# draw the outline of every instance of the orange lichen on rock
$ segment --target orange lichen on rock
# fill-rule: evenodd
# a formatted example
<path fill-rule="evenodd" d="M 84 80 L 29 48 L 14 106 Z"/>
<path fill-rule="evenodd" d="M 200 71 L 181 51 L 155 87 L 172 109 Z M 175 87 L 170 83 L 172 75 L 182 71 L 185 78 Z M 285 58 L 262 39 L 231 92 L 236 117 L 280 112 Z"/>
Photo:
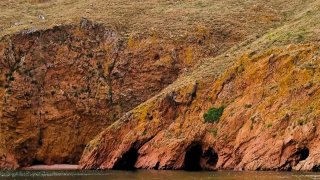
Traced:
<path fill-rule="evenodd" d="M 1 109 L 0 114 L 0 135 L 1 145 L 0 150 L 1 162 L 0 167 L 6 167 L 4 163 L 13 168 L 42 164 L 69 163 L 74 164 L 78 162 L 87 142 L 127 112 L 158 93 L 178 78 L 182 70 L 193 67 L 203 57 L 213 54 L 208 47 L 188 38 L 177 41 L 160 37 L 155 31 L 150 35 L 137 34 L 133 33 L 127 38 L 118 34 L 115 30 L 109 29 L 102 25 L 83 19 L 79 25 L 67 25 L 57 26 L 51 29 L 35 31 L 25 31 L 9 36 L 4 36 L 0 41 L 0 105 Z M 156 119 L 153 126 L 161 126 L 162 120 L 153 115 L 148 103 L 139 113 L 135 114 L 134 119 L 138 116 L 140 124 L 137 128 L 140 134 L 149 135 L 149 119 Z M 229 40 L 213 42 L 213 39 L 207 39 L 208 43 L 225 43 Z M 188 51 L 189 47 L 192 47 L 192 51 Z M 10 166 L 8 159 L 12 162 Z"/>
<path fill-rule="evenodd" d="M 320 73 L 318 56 L 320 45 L 291 45 L 289 49 L 285 47 L 268 51 L 262 54 L 246 54 L 239 59 L 235 66 L 217 80 L 200 81 L 177 88 L 167 88 L 161 95 L 146 102 L 140 107 L 147 107 L 149 102 L 155 104 L 148 109 L 148 120 L 141 125 L 138 117 L 132 116 L 132 112 L 144 114 L 145 108 L 139 108 L 129 112 L 101 134 L 98 139 L 89 144 L 81 159 L 80 164 L 82 168 L 87 169 L 97 168 L 110 169 L 144 168 L 151 169 L 184 169 L 188 170 L 207 169 L 266 170 L 313 170 L 318 168 L 320 164 L 317 159 L 319 136 L 318 126 L 319 112 L 319 77 Z M 205 123 L 203 117 L 209 108 L 225 106 L 223 113 L 217 123 Z M 140 125 L 148 132 L 141 133 Z M 160 120 L 160 124 L 154 122 L 154 119 Z M 113 131 L 113 126 L 117 126 L 117 130 Z"/>

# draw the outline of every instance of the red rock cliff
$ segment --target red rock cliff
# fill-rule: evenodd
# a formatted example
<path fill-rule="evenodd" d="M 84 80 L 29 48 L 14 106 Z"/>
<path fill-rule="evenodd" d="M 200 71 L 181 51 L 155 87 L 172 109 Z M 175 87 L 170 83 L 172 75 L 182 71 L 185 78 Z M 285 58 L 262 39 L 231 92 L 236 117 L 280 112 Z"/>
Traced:
<path fill-rule="evenodd" d="M 156 34 L 150 35 L 136 35 L 132 34 L 128 36 L 120 35 L 116 31 L 83 19 L 79 25 L 71 25 L 57 26 L 52 29 L 35 31 L 24 31 L 11 36 L 4 36 L 0 42 L 0 85 L 1 109 L 0 113 L 1 137 L 1 168 L 14 168 L 38 164 L 71 163 L 77 163 L 87 142 L 126 112 L 153 96 L 176 79 L 183 69 L 185 71 L 198 63 L 199 56 L 214 55 L 220 50 L 211 44 L 225 43 L 226 47 L 231 45 L 241 39 L 236 32 L 226 39 L 223 38 L 227 37 L 218 33 L 212 34 L 206 31 L 192 34 L 180 42 L 162 38 Z"/>
<path fill-rule="evenodd" d="M 319 61 L 319 45 L 292 45 L 280 49 L 276 49 L 257 55 L 253 53 L 243 55 L 237 62 L 238 63 L 220 78 L 196 79 L 188 77 L 190 83 L 178 80 L 158 95 L 127 113 L 92 140 L 86 148 L 80 162 L 82 169 L 125 169 L 136 168 L 159 169 L 182 169 L 191 170 L 206 169 L 210 170 L 221 169 L 248 170 L 317 170 L 320 164 L 319 159 L 319 97 L 319 82 L 320 76 Z M 204 115 L 213 107 L 222 111 L 218 118 L 205 120 Z M 217 68 L 214 63 L 209 67 L 213 72 Z"/>

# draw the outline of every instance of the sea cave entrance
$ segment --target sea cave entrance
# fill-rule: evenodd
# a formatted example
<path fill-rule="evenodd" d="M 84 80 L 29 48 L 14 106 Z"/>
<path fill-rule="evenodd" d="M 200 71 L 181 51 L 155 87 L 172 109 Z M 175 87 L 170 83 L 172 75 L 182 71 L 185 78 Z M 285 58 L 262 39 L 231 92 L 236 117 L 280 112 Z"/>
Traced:
<path fill-rule="evenodd" d="M 214 150 L 214 149 L 210 147 L 204 150 L 202 147 L 203 146 L 199 143 L 195 143 L 197 144 L 192 144 L 189 149 L 187 149 L 185 156 L 183 167 L 184 170 L 189 171 L 193 171 L 210 170 L 214 170 L 216 165 L 218 161 L 218 155 Z"/>
<path fill-rule="evenodd" d="M 125 153 L 123 155 L 116 163 L 113 168 L 113 169 L 118 170 L 134 170 L 135 168 L 134 166 L 138 158 L 138 151 L 134 148 L 130 148 L 129 151 L 128 151 Z"/>
<path fill-rule="evenodd" d="M 184 170 L 189 171 L 198 171 L 202 170 L 200 162 L 202 154 L 202 148 L 200 144 L 194 144 L 196 145 L 192 145 L 186 152 L 184 162 Z"/>

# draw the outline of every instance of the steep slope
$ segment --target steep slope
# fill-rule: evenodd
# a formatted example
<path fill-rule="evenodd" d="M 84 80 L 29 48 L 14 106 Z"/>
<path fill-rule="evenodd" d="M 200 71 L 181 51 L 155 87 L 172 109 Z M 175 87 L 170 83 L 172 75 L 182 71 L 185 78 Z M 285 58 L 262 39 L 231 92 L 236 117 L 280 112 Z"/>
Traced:
<path fill-rule="evenodd" d="M 199 44 L 197 40 L 185 41 L 178 44 L 170 40 L 164 40 L 157 36 L 135 36 L 125 39 L 115 31 L 106 28 L 102 25 L 83 19 L 79 25 L 70 25 L 58 26 L 51 29 L 39 31 L 24 31 L 11 36 L 4 36 L 0 42 L 0 85 L 1 109 L 0 113 L 1 123 L 1 150 L 3 165 L 8 161 L 13 161 L 11 167 L 26 166 L 34 164 L 77 163 L 87 142 L 98 133 L 117 119 L 124 113 L 151 97 L 175 80 L 183 69 L 192 67 L 201 56 L 212 55 L 216 53 L 214 47 L 210 48 L 205 44 L 214 44 L 218 45 L 236 42 L 238 37 L 230 36 L 222 42 L 216 39 L 222 38 L 217 34 L 211 36 Z M 195 35 L 191 34 L 190 38 Z"/>
<path fill-rule="evenodd" d="M 298 169 L 309 170 L 317 168 L 319 164 L 317 155 L 319 138 L 318 124 L 319 114 L 319 61 L 319 45 L 299 45 L 269 51 L 263 54 L 254 56 L 244 55 L 230 71 L 216 81 L 198 81 L 181 89 L 171 91 L 148 101 L 128 113 L 93 140 L 86 149 L 81 160 L 82 168 L 122 169 L 133 168 L 174 169 L 185 169 L 199 167 L 206 169 L 266 170 L 275 169 L 283 170 Z M 224 107 L 223 115 L 218 123 L 205 122 L 203 115 L 212 107 Z M 188 153 L 192 153 L 198 159 L 188 160 Z"/>
<path fill-rule="evenodd" d="M 245 38 L 238 30 L 230 30 L 226 33 L 202 27 L 190 32 L 182 37 L 171 39 L 166 38 L 155 32 L 151 35 L 136 34 L 132 33 L 128 36 L 121 35 L 115 30 L 104 27 L 104 25 L 91 22 L 86 19 L 82 19 L 79 25 L 64 25 L 45 30 L 27 30 L 11 35 L 4 36 L 0 41 L 1 105 L 1 158 L 3 168 L 13 168 L 35 164 L 77 163 L 87 142 L 102 130 L 128 111 L 153 96 L 176 79 L 182 73 L 187 73 L 189 69 L 198 64 L 203 57 L 216 55 Z"/>
<path fill-rule="evenodd" d="M 138 151 L 145 142 L 145 135 L 150 139 L 169 126 L 173 120 L 179 119 L 174 126 L 181 127 L 186 119 L 196 116 L 201 116 L 204 110 L 196 108 L 197 113 L 188 114 L 191 105 L 206 98 L 205 92 L 202 98 L 198 99 L 198 89 L 212 85 L 218 76 L 231 66 L 235 61 L 235 57 L 242 53 L 251 46 L 263 52 L 272 38 L 280 36 L 284 31 L 280 29 L 289 24 L 293 26 L 302 23 L 292 23 L 306 17 L 297 15 L 311 9 L 311 17 L 315 19 L 317 15 L 314 11 L 318 1 L 307 0 L 273 1 L 252 0 L 242 1 L 229 0 L 225 1 L 165 1 L 159 0 L 137 1 L 71 0 L 23 0 L 15 2 L 0 2 L 0 61 L 0 131 L 0 167 L 9 169 L 37 164 L 77 163 L 87 142 L 115 121 L 121 119 L 110 127 L 119 127 L 119 132 L 109 132 L 109 141 L 104 140 L 105 136 L 95 139 L 87 149 L 82 161 L 83 168 L 125 168 L 134 166 L 144 168 L 153 168 L 152 163 L 148 165 L 142 159 L 135 160 Z M 127 145 L 116 152 L 110 152 L 114 159 L 107 164 L 108 159 L 99 154 L 110 149 L 104 144 L 117 138 L 121 144 L 124 136 L 137 137 L 134 133 L 142 133 L 142 141 L 136 142 L 126 141 L 135 145 Z M 201 134 L 206 127 L 195 121 L 190 126 L 200 129 L 193 130 L 186 129 L 186 133 L 193 138 Z M 179 165 L 167 165 L 165 160 L 155 167 L 167 169 L 172 168 L 180 168 L 184 156 L 180 154 Z M 206 151 L 206 158 L 218 158 L 218 154 L 213 149 Z M 202 144 L 196 142 L 190 153 L 202 151 Z M 175 145 L 180 146 L 182 152 L 190 144 L 177 140 Z M 267 34 L 258 38 L 271 28 L 275 28 L 271 37 Z M 125 126 L 121 121 L 127 122 L 131 118 L 130 127 Z M 81 17 L 87 17 L 101 23 L 94 23 Z M 303 38 L 297 33 L 298 40 L 301 42 L 309 38 Z M 145 100 L 149 100 L 138 108 L 134 108 Z M 159 142 L 168 143 L 160 135 Z M 143 124 L 135 123 L 138 118 Z M 288 39 L 284 38 L 282 42 L 286 44 Z M 145 147 L 146 152 L 153 150 Z M 149 124 L 149 120 L 157 124 Z M 126 158 L 130 159 L 129 166 Z M 125 158 L 119 160 L 120 155 Z M 150 133 L 145 128 L 150 128 Z"/>
<path fill-rule="evenodd" d="M 291 20 L 282 26 L 271 31 L 255 41 L 248 41 L 230 49 L 224 54 L 216 58 L 207 60 L 200 66 L 186 76 L 180 78 L 157 95 L 126 114 L 100 134 L 88 144 L 80 161 L 81 167 L 85 169 L 125 169 L 136 168 L 159 169 L 178 169 L 195 170 L 204 169 L 265 170 L 317 170 L 320 164 L 318 154 L 319 130 L 319 78 L 320 47 L 318 43 L 319 14 L 317 13 L 320 6 L 318 1 L 313 1 L 303 10 L 293 16 Z M 224 74 L 223 70 L 230 66 L 237 56 L 236 64 Z M 283 46 L 284 44 L 308 42 L 310 44 L 297 44 Z M 209 113 L 214 117 L 223 116 L 219 118 L 207 119 Z M 300 27 L 304 29 L 302 34 Z"/>

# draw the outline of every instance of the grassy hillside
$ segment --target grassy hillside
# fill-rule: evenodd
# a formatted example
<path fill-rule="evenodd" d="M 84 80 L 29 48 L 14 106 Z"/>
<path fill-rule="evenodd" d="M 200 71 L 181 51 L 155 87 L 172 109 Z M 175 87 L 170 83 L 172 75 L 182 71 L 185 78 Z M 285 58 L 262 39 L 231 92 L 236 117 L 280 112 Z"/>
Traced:
<path fill-rule="evenodd" d="M 245 0 L 241 1 L 233 0 L 183 0 L 174 1 L 170 0 L 154 0 L 138 1 L 118 0 L 114 1 L 96 0 L 18 0 L 14 1 L 0 1 L 0 36 L 10 33 L 25 29 L 32 29 L 47 28 L 55 25 L 78 22 L 81 17 L 86 17 L 95 21 L 103 23 L 125 32 L 137 32 L 141 33 L 146 32 L 159 31 L 165 33 L 169 37 L 175 35 L 183 36 L 185 32 L 189 32 L 200 26 L 210 27 L 220 29 L 236 29 L 240 32 L 245 34 L 260 33 L 267 27 L 273 27 L 281 22 L 288 20 L 297 10 L 302 9 L 311 1 L 299 0 L 285 0 L 281 1 L 275 0 L 268 1 L 258 0 Z"/>
<path fill-rule="evenodd" d="M 182 78 L 188 81 L 194 81 L 200 78 L 209 78 L 213 76 L 221 74 L 224 71 L 231 65 L 233 64 L 236 58 L 241 56 L 246 53 L 253 54 L 261 53 L 266 51 L 272 49 L 290 44 L 300 44 L 313 42 L 315 43 L 320 41 L 320 14 L 318 13 L 320 9 L 320 1 L 305 1 L 306 4 L 301 4 L 297 6 L 295 11 L 291 11 L 290 18 L 287 18 L 287 20 L 282 22 L 278 27 L 272 28 L 264 32 L 262 36 L 256 37 L 250 36 L 244 41 L 232 47 L 225 52 L 221 55 L 213 58 L 204 59 L 203 62 L 198 69 L 193 71 L 187 76 Z M 212 71 L 212 69 L 217 69 L 216 71 Z M 221 68 L 216 68 L 218 66 Z"/>

